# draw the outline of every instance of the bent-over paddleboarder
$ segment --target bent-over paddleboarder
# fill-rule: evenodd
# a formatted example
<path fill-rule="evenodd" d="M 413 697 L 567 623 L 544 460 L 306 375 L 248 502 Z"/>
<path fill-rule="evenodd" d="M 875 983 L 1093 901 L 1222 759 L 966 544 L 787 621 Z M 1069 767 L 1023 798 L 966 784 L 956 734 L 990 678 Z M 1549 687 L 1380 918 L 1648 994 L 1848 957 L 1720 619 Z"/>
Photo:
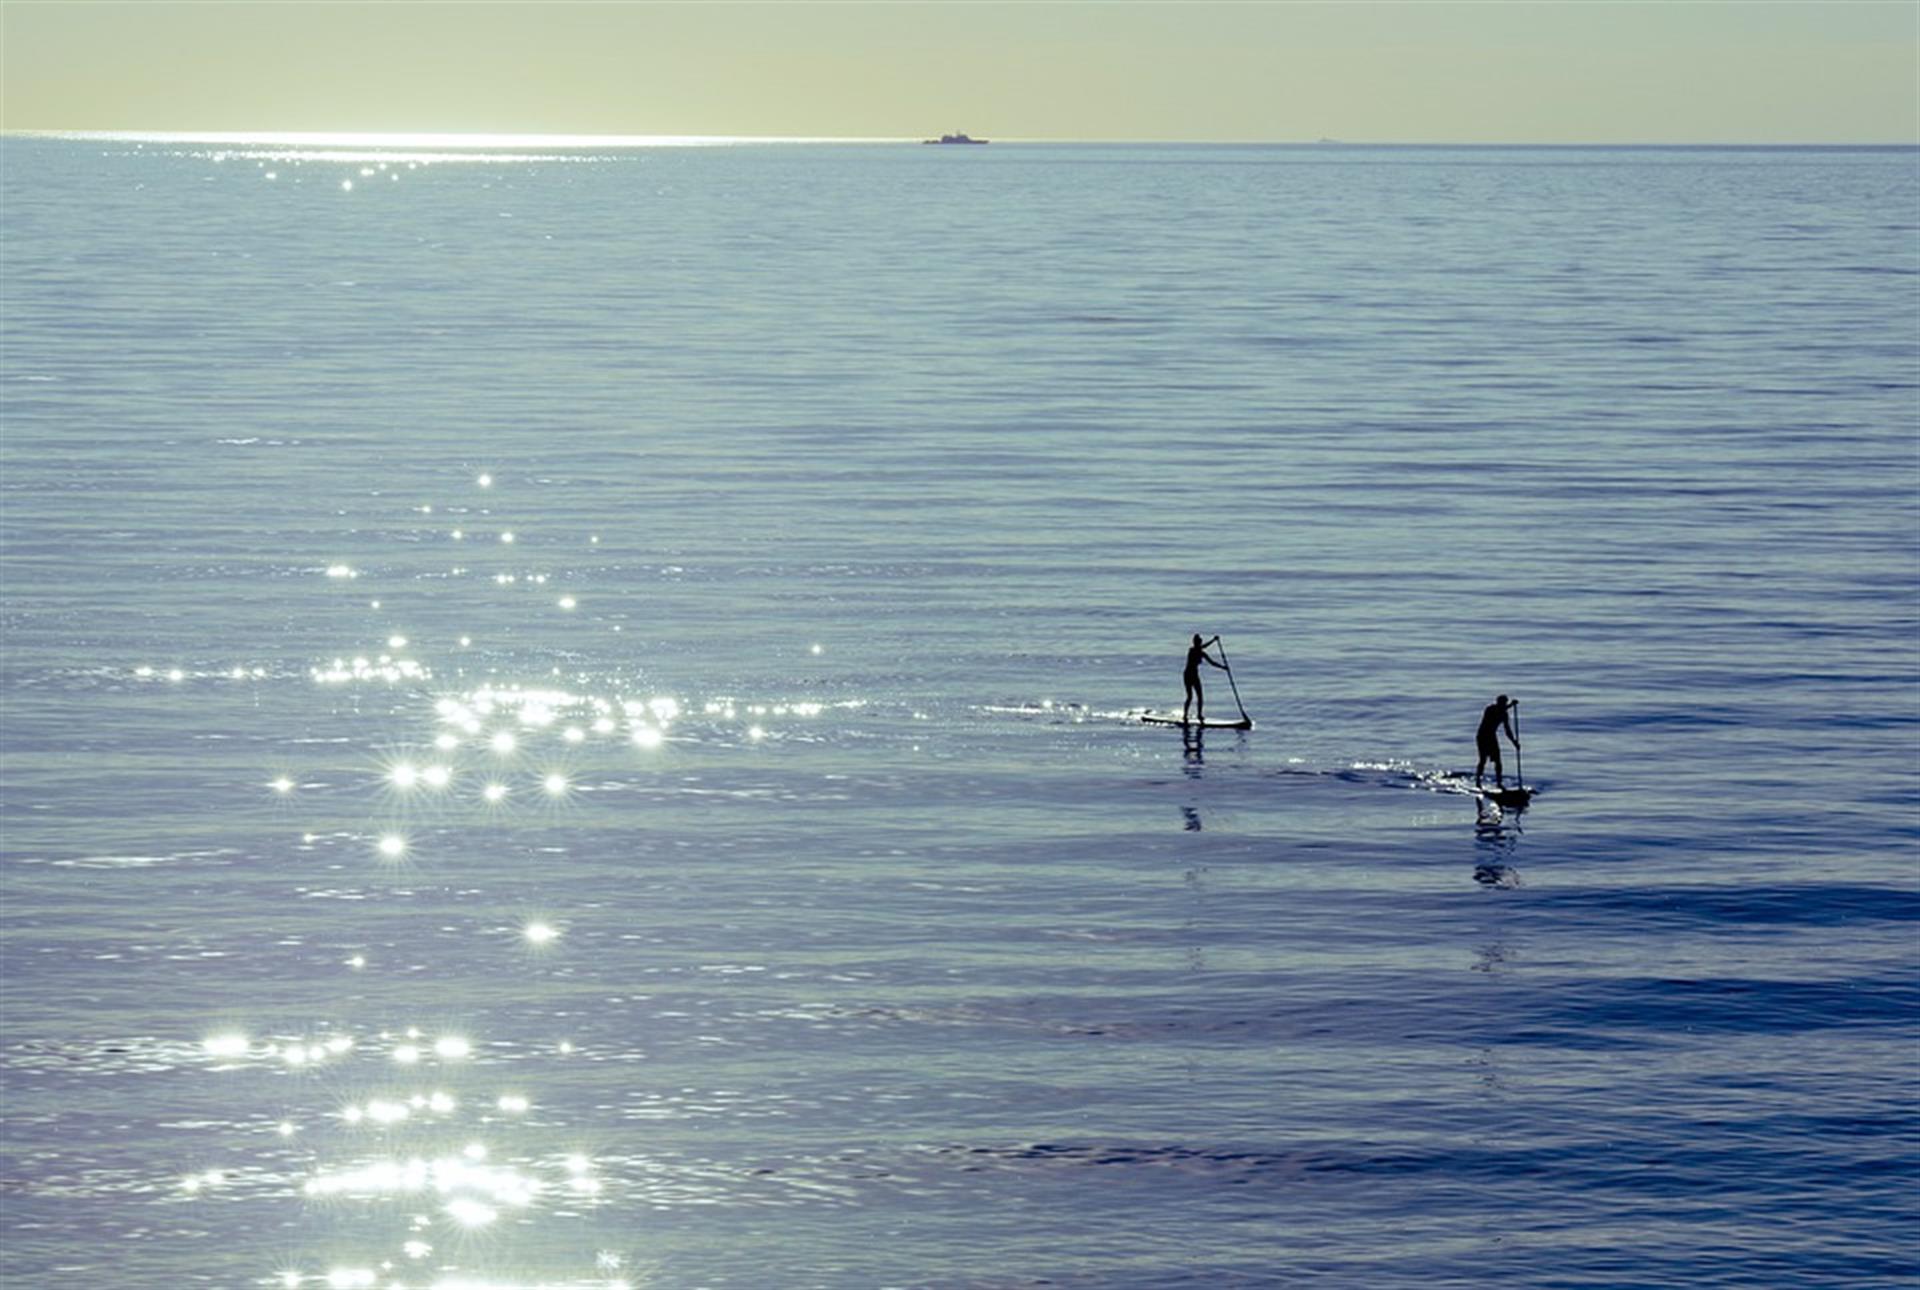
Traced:
<path fill-rule="evenodd" d="M 1497 787 L 1504 788 L 1499 734 L 1503 731 L 1517 750 L 1521 745 L 1513 726 L 1511 712 L 1518 702 L 1500 694 L 1494 703 L 1485 707 L 1476 735 L 1478 758 L 1475 775 L 1476 788 L 1481 786 L 1485 766 L 1490 759 L 1495 769 Z"/>

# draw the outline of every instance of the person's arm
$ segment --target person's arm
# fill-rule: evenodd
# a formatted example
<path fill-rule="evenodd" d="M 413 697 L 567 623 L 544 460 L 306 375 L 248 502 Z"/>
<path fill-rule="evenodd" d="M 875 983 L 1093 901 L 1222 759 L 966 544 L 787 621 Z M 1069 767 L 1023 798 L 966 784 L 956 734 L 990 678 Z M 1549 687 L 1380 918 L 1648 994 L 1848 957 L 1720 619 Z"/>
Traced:
<path fill-rule="evenodd" d="M 1216 661 L 1209 655 L 1202 651 L 1202 658 L 1209 664 L 1220 670 L 1225 670 L 1224 664 Z"/>

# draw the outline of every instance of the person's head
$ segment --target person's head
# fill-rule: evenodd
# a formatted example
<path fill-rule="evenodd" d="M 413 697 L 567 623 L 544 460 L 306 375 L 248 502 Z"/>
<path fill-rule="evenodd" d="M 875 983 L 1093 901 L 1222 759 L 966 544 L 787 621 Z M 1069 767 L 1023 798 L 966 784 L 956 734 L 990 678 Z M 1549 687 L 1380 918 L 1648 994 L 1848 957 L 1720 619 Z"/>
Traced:
<path fill-rule="evenodd" d="M 1202 637 L 1196 632 L 1192 637 L 1192 645 L 1197 648 L 1202 646 Z"/>
<path fill-rule="evenodd" d="M 1510 706 L 1510 702 L 1509 697 L 1503 694 L 1498 696 L 1496 702 L 1498 707 L 1504 709 Z"/>

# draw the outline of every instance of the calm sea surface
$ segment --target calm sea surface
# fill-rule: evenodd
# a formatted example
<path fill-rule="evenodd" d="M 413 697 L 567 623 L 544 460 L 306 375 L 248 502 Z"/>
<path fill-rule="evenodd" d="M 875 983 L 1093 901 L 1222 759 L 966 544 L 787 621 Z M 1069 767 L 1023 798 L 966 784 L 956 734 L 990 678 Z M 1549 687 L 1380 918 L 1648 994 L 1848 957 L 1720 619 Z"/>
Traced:
<path fill-rule="evenodd" d="M 1914 1286 L 1920 1263 L 1920 154 L 1909 151 L 790 146 L 384 153 L 11 137 L 3 167 L 4 903 L 0 1277 L 10 1287 L 405 1287 Z M 1145 727 L 1140 710 L 1178 706 L 1184 640 L 1220 632 L 1252 733 Z M 1503 813 L 1462 790 L 1481 706 L 1516 694 L 1532 809 Z M 1238 713 L 1225 672 L 1207 672 L 1209 713 Z"/>

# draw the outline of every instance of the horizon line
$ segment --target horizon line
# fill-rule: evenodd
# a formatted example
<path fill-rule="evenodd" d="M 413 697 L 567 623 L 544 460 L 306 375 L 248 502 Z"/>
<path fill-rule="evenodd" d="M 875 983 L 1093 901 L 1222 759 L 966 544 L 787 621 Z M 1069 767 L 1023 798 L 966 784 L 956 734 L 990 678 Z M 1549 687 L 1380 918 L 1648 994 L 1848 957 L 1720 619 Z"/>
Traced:
<path fill-rule="evenodd" d="M 188 130 L 17 128 L 0 126 L 0 135 L 74 140 L 258 146 L 315 146 L 486 148 L 539 146 L 549 148 L 623 148 L 833 144 L 917 144 L 927 141 L 914 135 L 810 135 L 632 134 L 561 132 L 360 130 Z M 1504 148 L 1619 149 L 1920 148 L 1920 140 L 1775 141 L 1767 142 L 1719 140 L 1668 141 L 1428 140 L 1362 140 L 1321 137 L 1313 139 L 1219 139 L 1091 138 L 1071 136 L 999 136 L 981 143 L 1192 146 L 1403 148 Z"/>

